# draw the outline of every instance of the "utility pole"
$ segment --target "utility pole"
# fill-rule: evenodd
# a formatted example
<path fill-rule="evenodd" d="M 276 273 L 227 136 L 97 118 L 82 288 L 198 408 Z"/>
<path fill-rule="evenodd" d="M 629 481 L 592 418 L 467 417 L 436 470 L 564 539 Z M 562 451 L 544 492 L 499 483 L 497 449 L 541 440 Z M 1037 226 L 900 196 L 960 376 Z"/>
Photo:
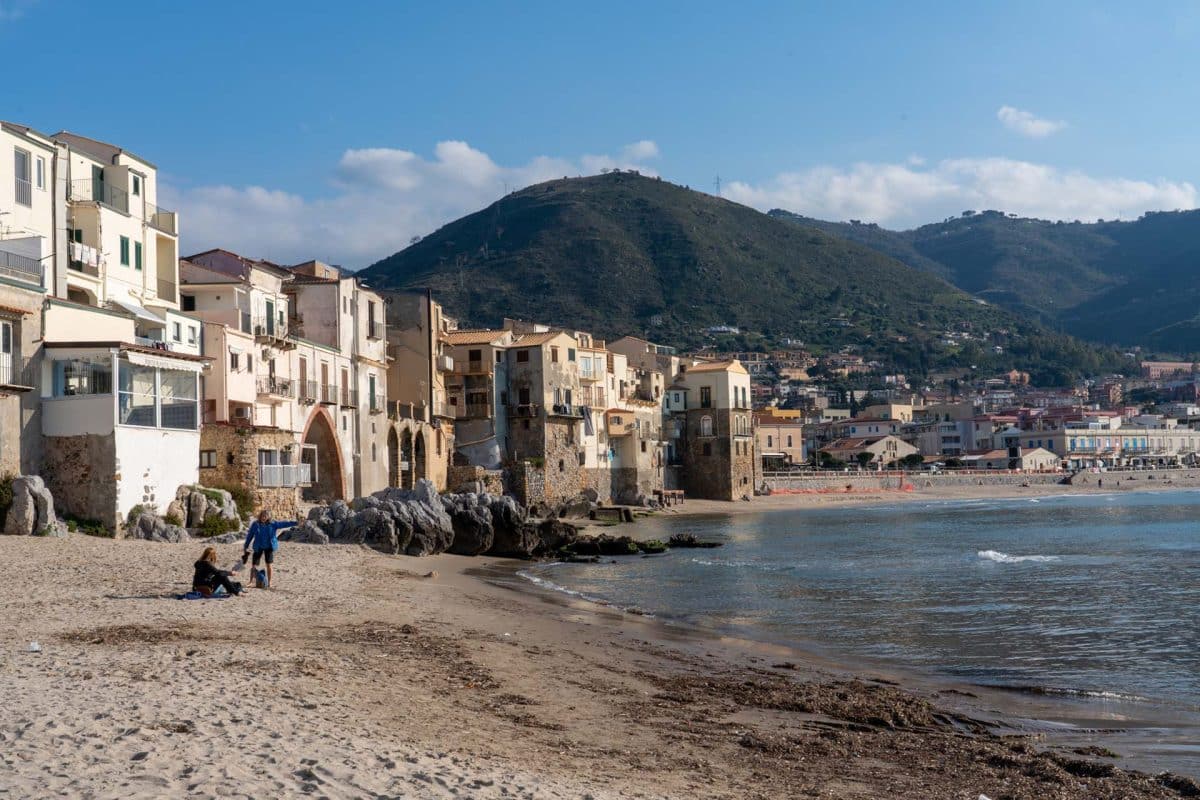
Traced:
<path fill-rule="evenodd" d="M 721 180 L 719 174 L 715 175 L 714 183 L 715 195 L 719 197 L 721 196 Z"/>

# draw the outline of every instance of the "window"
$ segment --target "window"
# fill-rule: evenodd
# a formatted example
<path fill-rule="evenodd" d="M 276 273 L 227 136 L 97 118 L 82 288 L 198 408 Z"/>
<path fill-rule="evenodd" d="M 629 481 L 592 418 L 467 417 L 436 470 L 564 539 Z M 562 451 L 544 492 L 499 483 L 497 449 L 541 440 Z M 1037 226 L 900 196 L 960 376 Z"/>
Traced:
<path fill-rule="evenodd" d="M 112 393 L 112 382 L 111 359 L 106 358 L 94 361 L 83 359 L 59 360 L 54 361 L 53 382 L 53 393 L 55 397 L 89 395 L 106 395 Z"/>
<path fill-rule="evenodd" d="M 495 350 L 495 362 L 500 364 L 503 359 L 503 352 L 499 350 Z"/>
<path fill-rule="evenodd" d="M 564 403 L 569 406 L 573 404 L 572 403 L 573 397 L 571 388 L 564 390 Z"/>
<path fill-rule="evenodd" d="M 700 408 L 712 408 L 712 392 L 711 387 L 703 386 L 700 389 Z"/>
<path fill-rule="evenodd" d="M 793 439 L 792 435 L 788 435 L 787 438 L 787 447 L 792 449 L 793 445 Z"/>
<path fill-rule="evenodd" d="M 174 342 L 182 342 L 182 326 L 180 322 L 172 322 L 172 338 Z"/>
<path fill-rule="evenodd" d="M 482 349 L 472 349 L 468 351 L 468 360 L 471 362 L 480 362 L 482 359 Z"/>
<path fill-rule="evenodd" d="M 520 363 L 527 362 L 529 361 L 529 350 L 518 350 L 516 356 L 516 361 Z"/>
<path fill-rule="evenodd" d="M 550 347 L 551 355 L 551 359 L 552 363 L 557 363 L 559 360 L 559 348 L 555 346 Z"/>
<path fill-rule="evenodd" d="M 199 466 L 201 468 L 216 468 L 216 450 L 201 450 Z"/>
<path fill-rule="evenodd" d="M 704 456 L 711 456 L 712 452 L 712 448 L 711 443 L 706 442 L 703 445 L 702 451 Z"/>
<path fill-rule="evenodd" d="M 528 405 L 530 402 L 530 391 L 528 387 L 520 387 L 518 390 L 518 405 Z"/>
<path fill-rule="evenodd" d="M 343 314 L 349 314 L 349 310 L 348 297 L 343 296 Z"/>
<path fill-rule="evenodd" d="M 644 440 L 640 442 L 641 448 L 641 452 L 645 453 L 646 451 L 647 453 L 647 444 Z"/>
<path fill-rule="evenodd" d="M 372 442 L 371 447 L 371 458 L 373 462 L 377 460 L 377 446 L 375 442 Z"/>
<path fill-rule="evenodd" d="M 132 194 L 135 196 L 141 196 L 141 177 L 137 175 L 132 175 Z"/>
<path fill-rule="evenodd" d="M 558 463 L 558 467 L 560 472 L 564 472 L 565 470 L 565 461 L 561 458 Z"/>
<path fill-rule="evenodd" d="M 252 356 L 253 355 L 247 354 L 246 359 L 246 369 L 249 373 L 253 371 Z"/>
<path fill-rule="evenodd" d="M 194 311 L 196 306 L 196 300 L 194 295 L 181 295 L 180 298 L 181 306 L 181 310 L 186 311 Z"/>
<path fill-rule="evenodd" d="M 143 246 L 141 242 L 134 242 L 134 266 L 136 270 L 142 270 L 143 266 Z"/>
<path fill-rule="evenodd" d="M 38 156 L 35 162 L 35 187 L 43 191 L 46 187 L 46 161 L 44 157 Z"/>
<path fill-rule="evenodd" d="M 236 372 L 239 366 L 239 355 L 235 352 L 231 352 L 229 364 L 230 370 Z"/>
<path fill-rule="evenodd" d="M 439 429 L 436 433 L 436 453 L 438 456 L 442 455 L 443 445 L 443 437 L 442 433 Z"/>
<path fill-rule="evenodd" d="M 767 437 L 767 447 L 769 448 L 773 447 L 773 438 L 770 434 Z"/>
<path fill-rule="evenodd" d="M 188 325 L 188 345 L 197 345 L 197 330 L 195 326 Z"/>
<path fill-rule="evenodd" d="M 125 236 L 120 236 L 120 264 L 123 266 L 130 266 L 130 242 L 129 238 Z"/>
<path fill-rule="evenodd" d="M 711 437 L 714 435 L 713 430 L 713 418 L 707 415 L 700 418 L 700 436 L 705 437 Z"/>
<path fill-rule="evenodd" d="M 568 356 L 568 361 L 572 362 L 576 361 L 576 350 L 573 348 L 568 348 L 567 352 Z"/>
<path fill-rule="evenodd" d="M 344 414 L 342 418 L 342 430 L 347 432 L 348 428 L 348 415 Z"/>
<path fill-rule="evenodd" d="M 14 147 L 15 157 L 15 202 L 22 205 L 32 207 L 31 154 L 27 151 Z"/>

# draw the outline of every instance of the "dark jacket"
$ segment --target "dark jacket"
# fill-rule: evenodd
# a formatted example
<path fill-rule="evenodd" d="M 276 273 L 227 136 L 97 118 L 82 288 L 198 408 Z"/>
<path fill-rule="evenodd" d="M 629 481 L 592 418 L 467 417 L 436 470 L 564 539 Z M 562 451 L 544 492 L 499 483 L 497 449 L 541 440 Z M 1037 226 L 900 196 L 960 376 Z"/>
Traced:
<path fill-rule="evenodd" d="M 227 577 L 229 573 L 218 568 L 210 562 L 203 560 L 198 560 L 194 565 L 195 570 L 193 580 L 193 586 L 213 586 L 217 584 L 222 577 Z"/>

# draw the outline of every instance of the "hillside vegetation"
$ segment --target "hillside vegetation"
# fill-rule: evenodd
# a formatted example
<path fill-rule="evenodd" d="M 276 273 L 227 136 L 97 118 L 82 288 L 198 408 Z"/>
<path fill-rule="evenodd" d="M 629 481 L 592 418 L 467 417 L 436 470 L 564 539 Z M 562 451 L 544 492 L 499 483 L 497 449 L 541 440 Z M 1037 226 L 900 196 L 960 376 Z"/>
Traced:
<path fill-rule="evenodd" d="M 1117 363 L 1110 353 L 1078 344 L 1016 314 L 979 301 L 942 279 L 854 241 L 657 179 L 626 173 L 550 181 L 510 194 L 485 209 L 451 223 L 409 247 L 367 268 L 360 274 L 379 287 L 429 287 L 464 324 L 494 325 L 506 315 L 575 327 L 609 338 L 630 333 L 685 347 L 702 345 L 709 326 L 732 325 L 754 334 L 730 344 L 766 345 L 787 337 L 820 349 L 852 345 L 912 372 L 953 364 L 991 369 L 1019 366 L 1053 373 L 1057 382 L 1074 373 L 1108 368 Z M 964 347 L 942 345 L 942 331 L 970 331 L 979 341 Z"/>

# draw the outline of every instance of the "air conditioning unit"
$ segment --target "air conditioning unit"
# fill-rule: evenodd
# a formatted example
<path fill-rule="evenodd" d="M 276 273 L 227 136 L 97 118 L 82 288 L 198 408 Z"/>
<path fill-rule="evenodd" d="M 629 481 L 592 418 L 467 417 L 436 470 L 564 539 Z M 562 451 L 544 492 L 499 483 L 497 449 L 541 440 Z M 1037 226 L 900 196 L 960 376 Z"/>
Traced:
<path fill-rule="evenodd" d="M 236 407 L 233 411 L 233 415 L 234 419 L 245 420 L 251 419 L 252 415 L 252 409 L 248 407 Z"/>

